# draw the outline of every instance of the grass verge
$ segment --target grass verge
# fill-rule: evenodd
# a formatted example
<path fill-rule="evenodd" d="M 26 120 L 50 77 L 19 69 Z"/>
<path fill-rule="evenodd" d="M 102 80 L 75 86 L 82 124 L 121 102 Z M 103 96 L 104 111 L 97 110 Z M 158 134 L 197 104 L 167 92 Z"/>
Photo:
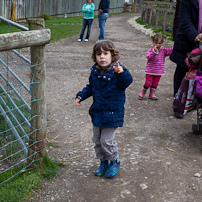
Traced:
<path fill-rule="evenodd" d="M 49 20 L 45 20 L 45 27 L 50 29 L 51 31 L 51 42 L 60 40 L 61 39 L 73 36 L 79 33 L 80 33 L 82 26 L 83 21 L 83 17 L 71 17 L 67 18 L 57 18 Z"/>
<path fill-rule="evenodd" d="M 148 29 L 152 29 L 154 33 L 162 33 L 162 34 L 167 36 L 167 40 L 168 39 L 172 41 L 173 41 L 172 33 L 171 32 L 163 31 L 164 30 L 160 27 L 156 27 L 158 28 L 151 26 L 150 26 L 146 23 L 140 20 L 140 17 L 136 19 L 136 22 L 139 24 L 144 25 L 144 28 Z"/>
<path fill-rule="evenodd" d="M 12 26 L 10 26 L 8 27 L 7 23 L 6 23 L 2 21 L 0 21 L 0 34 L 4 34 L 9 32 L 10 33 L 15 32 L 19 32 L 20 30 Z"/>
<path fill-rule="evenodd" d="M 56 41 L 60 39 L 69 37 L 73 36 L 77 34 L 81 31 L 83 21 L 83 17 L 70 17 L 66 18 L 54 18 L 46 20 L 45 21 L 45 28 L 49 28 L 51 31 L 51 42 Z M 12 26 L 10 26 L 8 27 L 7 23 L 6 23 L 2 21 L 0 23 L 0 34 L 10 33 L 14 32 L 18 32 L 22 30 L 20 30 Z M 23 26 L 28 26 L 27 23 Z"/>
<path fill-rule="evenodd" d="M 43 159 L 43 164 L 41 167 L 37 167 L 33 170 L 24 172 L 18 175 L 13 179 L 7 182 L 0 186 L 0 201 L 3 202 L 19 202 L 24 200 L 28 200 L 33 192 L 33 191 L 41 188 L 42 179 L 47 179 L 49 180 L 59 172 L 59 166 L 64 166 L 64 164 L 51 161 L 51 160 L 46 154 Z M 5 179 L 9 174 L 10 170 L 9 172 L 1 174 L 0 179 L 0 181 Z M 14 168 L 16 169 L 13 169 L 13 173 L 15 173 L 19 172 L 18 168 Z"/>

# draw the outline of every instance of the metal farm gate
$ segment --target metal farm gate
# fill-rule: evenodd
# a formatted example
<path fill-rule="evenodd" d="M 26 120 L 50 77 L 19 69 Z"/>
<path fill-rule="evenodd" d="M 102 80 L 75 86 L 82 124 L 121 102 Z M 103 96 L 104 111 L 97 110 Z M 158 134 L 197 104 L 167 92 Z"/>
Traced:
<path fill-rule="evenodd" d="M 0 16 L 0 20 L 1 20 L 8 24 L 8 32 L 10 26 L 14 26 L 17 28 L 22 30 L 22 32 L 18 32 L 3 34 L 0 35 L 0 185 L 12 178 L 18 174 L 33 166 L 33 163 L 45 154 L 46 119 L 45 94 L 45 44 L 50 42 L 50 29 L 44 29 L 44 19 L 33 19 L 29 20 L 29 27 L 33 30 L 15 23 Z M 30 47 L 31 53 L 30 55 L 28 49 L 22 49 L 21 48 Z M 31 56 L 31 60 L 27 59 Z M 23 54 L 27 55 L 26 58 Z"/>

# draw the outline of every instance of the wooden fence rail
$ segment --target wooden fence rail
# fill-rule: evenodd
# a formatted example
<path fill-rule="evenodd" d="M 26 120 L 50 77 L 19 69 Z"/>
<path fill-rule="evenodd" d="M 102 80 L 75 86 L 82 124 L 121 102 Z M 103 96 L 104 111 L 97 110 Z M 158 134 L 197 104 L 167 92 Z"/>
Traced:
<path fill-rule="evenodd" d="M 174 17 L 175 9 L 175 3 L 171 2 L 153 1 L 143 1 L 142 5 L 141 14 L 141 21 L 142 21 L 150 25 L 157 27 L 162 27 L 164 32 L 166 29 L 166 25 L 168 24 L 172 26 L 173 21 Z M 168 19 L 168 15 L 169 17 L 169 22 Z"/>

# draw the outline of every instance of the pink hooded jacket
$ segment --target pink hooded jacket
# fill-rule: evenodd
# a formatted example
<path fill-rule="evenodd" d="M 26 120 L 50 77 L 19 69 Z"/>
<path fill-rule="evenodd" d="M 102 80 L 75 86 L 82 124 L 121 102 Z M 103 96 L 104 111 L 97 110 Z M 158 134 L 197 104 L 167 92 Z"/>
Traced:
<path fill-rule="evenodd" d="M 154 52 L 154 47 L 152 46 L 147 52 L 146 56 L 147 60 L 147 63 L 145 71 L 146 74 L 155 75 L 163 75 L 166 73 L 164 72 L 165 66 L 165 57 L 170 55 L 172 52 L 173 48 L 165 48 L 161 47 L 158 51 L 159 52 Z"/>

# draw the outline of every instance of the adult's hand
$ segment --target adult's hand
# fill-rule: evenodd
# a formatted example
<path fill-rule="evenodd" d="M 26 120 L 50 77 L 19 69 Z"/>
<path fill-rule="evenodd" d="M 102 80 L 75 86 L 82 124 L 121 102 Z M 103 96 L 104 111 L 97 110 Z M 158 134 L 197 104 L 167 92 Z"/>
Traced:
<path fill-rule="evenodd" d="M 202 40 L 202 33 L 201 33 L 197 35 L 195 39 L 195 41 L 199 41 Z"/>
<path fill-rule="evenodd" d="M 104 11 L 101 9 L 99 9 L 98 14 L 99 15 Z"/>

